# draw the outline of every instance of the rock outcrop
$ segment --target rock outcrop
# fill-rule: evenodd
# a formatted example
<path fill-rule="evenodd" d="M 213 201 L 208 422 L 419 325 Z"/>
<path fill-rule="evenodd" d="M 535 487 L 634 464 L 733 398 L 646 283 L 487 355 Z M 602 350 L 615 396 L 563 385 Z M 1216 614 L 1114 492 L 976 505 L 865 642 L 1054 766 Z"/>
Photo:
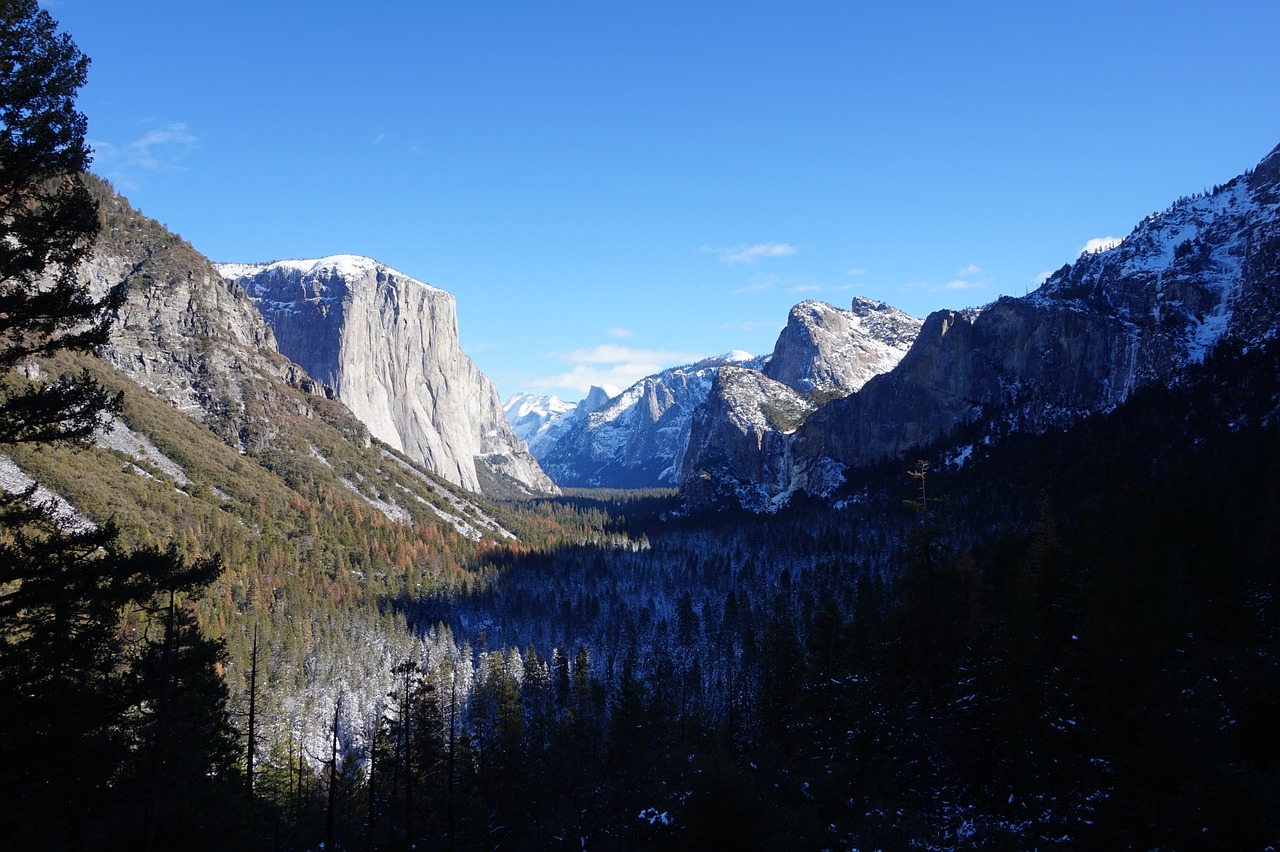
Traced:
<path fill-rule="evenodd" d="M 681 480 L 682 463 L 687 447 L 693 413 L 708 398 L 716 372 L 722 365 L 750 361 L 749 354 L 738 352 L 675 368 L 644 378 L 592 411 L 599 399 L 587 398 L 539 459 L 547 473 L 561 486 L 632 488 L 676 486 Z"/>
<path fill-rule="evenodd" d="M 785 328 L 780 334 L 764 372 L 768 377 L 801 393 L 815 393 L 826 396 L 843 396 L 858 390 L 873 377 L 889 371 L 903 358 L 920 330 L 922 321 L 879 301 L 856 296 L 849 311 L 818 301 L 805 301 L 792 308 Z"/>
<path fill-rule="evenodd" d="M 786 488 L 824 494 L 838 478 L 831 473 L 874 463 L 944 439 L 961 424 L 981 421 L 991 441 L 1010 431 L 1066 428 L 1086 414 L 1119 406 L 1142 384 L 1174 382 L 1224 338 L 1235 338 L 1243 347 L 1275 336 L 1280 291 L 1280 147 L 1256 168 L 1207 194 L 1185 199 L 1141 222 L 1125 240 L 1104 251 L 1088 254 L 1053 274 L 1037 291 L 1023 298 L 1004 298 L 980 309 L 931 314 L 909 352 L 893 371 L 871 380 L 856 394 L 829 402 L 817 411 L 778 449 L 787 459 L 774 464 L 792 470 L 792 480 L 783 486 L 760 474 L 765 465 L 755 463 L 727 471 L 736 494 L 762 489 L 776 497 Z M 701 491 L 688 490 L 695 503 Z"/>
<path fill-rule="evenodd" d="M 495 388 L 458 345 L 455 297 L 366 257 L 340 255 L 317 260 L 285 261 L 259 265 L 219 264 L 220 273 L 246 290 L 273 330 L 281 352 L 328 386 L 375 437 L 466 489 L 488 493 L 551 493 L 557 489 L 512 431 Z"/>
<path fill-rule="evenodd" d="M 706 402 L 697 409 L 690 430 L 690 445 L 683 465 L 682 492 L 686 500 L 702 505 L 732 503 L 757 511 L 766 510 L 791 489 L 792 473 L 785 447 L 787 438 L 818 406 L 808 397 L 756 370 L 725 365 L 718 371 Z"/>
<path fill-rule="evenodd" d="M 102 358 L 147 390 L 209 426 L 229 444 L 245 449 L 270 439 L 272 408 L 281 402 L 271 385 L 279 380 L 314 394 L 324 390 L 278 352 L 273 332 L 241 286 L 225 281 L 210 261 L 162 225 L 136 211 L 103 180 L 86 175 L 86 182 L 98 205 L 103 229 L 91 255 L 78 272 L 96 298 L 117 287 L 124 292 Z"/>

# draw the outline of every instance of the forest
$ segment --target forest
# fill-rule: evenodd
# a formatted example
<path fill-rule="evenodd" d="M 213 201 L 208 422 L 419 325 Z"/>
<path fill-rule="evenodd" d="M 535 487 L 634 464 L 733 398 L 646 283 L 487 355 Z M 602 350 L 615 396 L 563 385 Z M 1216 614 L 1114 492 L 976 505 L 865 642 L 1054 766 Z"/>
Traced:
<path fill-rule="evenodd" d="M 0 847 L 18 849 L 1027 849 L 1031 848 L 1266 849 L 1280 845 L 1280 601 L 1280 341 L 1227 341 L 1176 385 L 1151 387 L 1061 433 L 1008 432 L 983 446 L 961 429 L 943 444 L 855 472 L 831 499 L 798 497 L 778 513 L 689 512 L 676 492 L 572 491 L 560 497 L 488 500 L 461 492 L 365 435 L 340 404 L 287 384 L 263 384 L 244 405 L 265 427 L 195 422 L 97 359 L 121 293 L 91 298 L 75 273 L 96 240 L 146 240 L 146 250 L 186 251 L 113 206 L 108 186 L 89 175 L 84 119 L 73 107 L 88 61 L 34 0 L 3 2 L 3 57 L 27 57 L 0 67 L 0 452 L 88 516 L 70 524 L 31 485 L 0 493 Z M 112 422 L 148 439 L 183 475 L 93 441 Z M 383 511 L 397 496 L 406 508 L 400 519 Z"/>

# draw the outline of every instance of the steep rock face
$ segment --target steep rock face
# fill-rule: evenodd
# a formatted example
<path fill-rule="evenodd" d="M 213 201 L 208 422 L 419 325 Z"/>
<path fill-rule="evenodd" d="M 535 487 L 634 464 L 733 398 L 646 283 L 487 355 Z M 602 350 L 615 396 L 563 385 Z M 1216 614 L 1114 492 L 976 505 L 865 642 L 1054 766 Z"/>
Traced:
<path fill-rule="evenodd" d="M 525 493 L 549 493 L 556 489 L 511 430 L 494 387 L 459 346 L 454 296 L 367 258 L 343 255 L 316 260 L 285 261 L 262 265 L 220 264 L 222 274 L 245 288 L 274 331 L 281 351 L 325 384 L 375 436 L 458 485 L 473 491 L 500 492 L 512 488 Z"/>
<path fill-rule="evenodd" d="M 760 511 L 777 506 L 799 483 L 791 457 L 785 455 L 792 435 L 825 400 L 854 393 L 874 377 L 897 366 L 919 333 L 923 322 L 879 301 L 856 297 L 849 312 L 821 302 L 807 301 L 796 305 L 760 375 L 751 376 L 735 370 L 713 390 L 708 406 L 694 420 L 683 468 L 682 487 L 691 503 L 704 504 L 726 499 Z M 752 453 L 783 454 L 781 459 L 752 460 Z"/>
<path fill-rule="evenodd" d="M 142 215 L 102 180 L 88 175 L 85 180 L 98 203 L 102 229 L 93 252 L 78 272 L 96 298 L 117 287 L 125 294 L 116 314 L 109 342 L 100 355 L 144 388 L 206 424 L 231 445 L 244 448 L 271 439 L 271 409 L 281 401 L 271 388 L 272 381 L 283 381 L 312 394 L 324 391 L 278 351 L 272 331 L 241 286 L 225 281 L 209 261 L 158 222 Z"/>
<path fill-rule="evenodd" d="M 735 372 L 734 387 L 754 386 L 756 393 L 724 393 L 714 404 L 715 415 L 750 421 L 766 402 L 778 410 L 797 411 L 796 393 L 807 395 L 805 414 L 815 409 L 817 401 L 854 392 L 873 376 L 890 369 L 905 355 L 922 322 L 881 302 L 857 297 L 848 311 L 813 300 L 795 305 L 770 357 L 758 360 L 741 351 L 648 377 L 613 399 L 596 414 L 568 416 L 545 431 L 534 452 L 554 479 L 563 485 L 633 487 L 680 484 L 708 470 L 725 470 L 721 449 L 716 443 L 721 425 L 693 413 L 710 398 L 718 370 L 723 366 L 745 367 L 759 373 L 749 381 Z M 732 413 L 732 406 L 742 399 L 750 410 Z M 724 435 L 737 434 L 732 426 Z"/>
<path fill-rule="evenodd" d="M 903 358 L 921 329 L 922 321 L 879 301 L 856 296 L 849 311 L 818 301 L 805 301 L 793 307 L 764 372 L 768 377 L 802 393 L 817 393 L 829 396 L 842 396 L 857 391 L 872 377 L 889 371 Z"/>
<path fill-rule="evenodd" d="M 793 475 L 788 455 L 784 452 L 786 439 L 817 407 L 809 398 L 753 369 L 724 365 L 718 370 L 706 402 L 697 409 L 692 421 L 681 486 L 685 498 L 700 504 L 733 502 L 758 512 L 768 509 L 778 495 L 789 493 Z"/>
<path fill-rule="evenodd" d="M 678 485 L 694 412 L 708 397 L 717 370 L 723 365 L 751 358 L 745 352 L 731 354 L 672 369 L 647 377 L 611 399 L 599 409 L 571 419 L 540 460 L 551 477 L 560 485 L 576 487 L 615 487 L 634 488 Z"/>
<path fill-rule="evenodd" d="M 1206 195 L 1182 199 L 1164 212 L 1146 218 L 1121 244 L 1102 252 L 1086 255 L 1055 273 L 1039 290 L 1023 298 L 1003 298 L 980 310 L 931 314 L 910 351 L 892 372 L 869 381 L 856 395 L 832 401 L 811 416 L 783 447 L 798 486 L 819 494 L 831 486 L 833 468 L 852 468 L 901 455 L 913 447 L 941 440 L 960 424 L 984 417 L 993 437 L 1004 431 L 1065 428 L 1085 414 L 1115 407 L 1143 383 L 1175 381 L 1224 337 L 1235 337 L 1245 346 L 1276 335 L 1275 318 L 1280 301 L 1280 152 L 1277 148 L 1255 169 Z M 733 474 L 754 485 L 757 465 Z"/>

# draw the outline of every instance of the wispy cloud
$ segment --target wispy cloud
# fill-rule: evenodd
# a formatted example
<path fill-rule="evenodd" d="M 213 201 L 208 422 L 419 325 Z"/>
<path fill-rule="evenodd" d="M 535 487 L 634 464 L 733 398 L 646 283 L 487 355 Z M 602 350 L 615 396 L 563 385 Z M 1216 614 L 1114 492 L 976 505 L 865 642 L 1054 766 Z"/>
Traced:
<path fill-rule="evenodd" d="M 695 362 L 705 357 L 705 353 L 635 348 L 610 343 L 563 352 L 552 353 L 552 357 L 569 365 L 568 369 L 557 374 L 532 380 L 529 385 L 536 389 L 570 388 L 585 394 L 592 386 L 611 385 L 618 388 L 626 388 L 645 377 L 677 365 Z"/>
<path fill-rule="evenodd" d="M 858 268 L 851 268 L 846 271 L 846 274 L 852 276 L 860 276 L 864 275 L 868 273 L 868 269 Z"/>
<path fill-rule="evenodd" d="M 718 255 L 723 262 L 736 265 L 751 265 L 765 259 L 790 256 L 796 253 L 797 249 L 790 244 L 774 242 L 765 242 L 753 244 L 741 244 L 731 247 L 723 247 L 701 246 L 701 251 Z"/>
<path fill-rule="evenodd" d="M 618 327 L 610 328 L 608 332 L 609 336 L 618 339 L 629 338 L 633 336 L 633 332 L 629 329 Z"/>
<path fill-rule="evenodd" d="M 1052 275 L 1053 271 L 1043 271 L 1032 279 L 1031 283 L 1037 286 L 1044 284 Z"/>
<path fill-rule="evenodd" d="M 703 354 L 670 350 L 640 349 L 613 344 L 602 344 L 597 346 L 576 349 L 568 352 L 553 353 L 553 357 L 566 362 L 578 364 L 604 364 L 641 361 L 656 363 L 663 362 L 673 364 L 698 360 Z"/>
<path fill-rule="evenodd" d="M 953 291 L 981 289 L 987 286 L 985 282 L 976 281 L 964 279 L 957 279 L 944 284 L 941 289 Z"/>
<path fill-rule="evenodd" d="M 1120 244 L 1124 238 L 1109 236 L 1104 237 L 1094 238 L 1087 241 L 1085 245 L 1080 249 L 1080 254 L 1094 253 L 1108 250 Z"/>
<path fill-rule="evenodd" d="M 183 161 L 200 146 L 198 138 L 182 122 L 172 122 L 148 131 L 133 141 L 121 145 L 99 140 L 91 141 L 98 170 L 123 189 L 137 189 L 146 173 L 184 171 Z"/>
<path fill-rule="evenodd" d="M 956 277 L 963 278 L 973 276 L 981 273 L 982 269 L 975 264 L 969 263 L 968 265 L 956 273 Z"/>
<path fill-rule="evenodd" d="M 788 292 L 795 293 L 804 293 L 821 292 L 826 288 L 819 284 L 808 284 L 800 283 L 792 285 L 788 288 Z"/>

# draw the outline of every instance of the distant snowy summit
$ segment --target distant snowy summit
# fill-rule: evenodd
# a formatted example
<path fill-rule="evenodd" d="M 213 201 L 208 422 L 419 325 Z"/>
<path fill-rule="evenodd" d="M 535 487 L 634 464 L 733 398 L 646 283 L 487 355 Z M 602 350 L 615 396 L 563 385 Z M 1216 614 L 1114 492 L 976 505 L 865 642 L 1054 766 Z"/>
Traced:
<path fill-rule="evenodd" d="M 1147 216 L 1123 239 L 1087 252 L 1052 274 L 1038 290 L 1021 298 L 1005 297 L 980 308 L 932 313 L 924 322 L 907 353 L 892 370 L 868 381 L 855 393 L 825 402 L 790 432 L 766 429 L 768 418 L 755 417 L 751 441 L 738 441 L 727 453 L 728 433 L 711 423 L 692 443 L 702 454 L 686 461 L 685 499 L 692 506 L 729 502 L 760 510 L 778 506 L 798 491 L 824 497 L 846 480 L 845 472 L 945 444 L 958 427 L 968 426 L 966 441 L 992 446 L 1007 435 L 1069 428 L 1083 417 L 1120 407 L 1143 385 L 1176 383 L 1225 339 L 1244 350 L 1276 336 L 1280 297 L 1275 270 L 1280 269 L 1280 146 L 1252 170 L 1207 193 L 1181 199 L 1162 212 Z M 757 400 L 760 389 L 737 381 L 720 393 L 728 410 L 736 399 Z M 954 457 L 966 457 L 971 445 L 947 450 Z M 767 415 L 778 408 L 756 406 Z"/>
<path fill-rule="evenodd" d="M 709 403 L 721 372 L 733 372 L 736 386 L 758 388 L 751 405 L 811 413 L 820 401 L 854 392 L 870 378 L 892 368 L 907 351 L 922 322 L 881 302 L 857 297 L 848 311 L 814 300 L 795 305 L 771 355 L 760 357 L 741 350 L 653 374 L 605 400 L 585 401 L 570 412 L 545 416 L 533 414 L 550 406 L 544 399 L 522 395 L 507 402 L 508 417 L 526 431 L 530 449 L 552 479 L 562 486 L 634 488 L 676 486 L 683 480 L 696 415 Z M 748 415 L 729 404 L 720 404 L 714 409 L 737 422 Z"/>
<path fill-rule="evenodd" d="M 753 359 L 748 353 L 737 351 L 721 356 L 665 370 L 645 378 L 618 394 L 595 389 L 572 414 L 555 423 L 531 449 L 546 471 L 560 486 L 628 488 L 669 487 L 677 484 L 693 412 L 706 398 L 716 371 L 723 364 Z"/>
<path fill-rule="evenodd" d="M 509 427 L 494 385 L 459 347 L 455 297 L 368 257 L 337 255 L 317 259 L 287 260 L 262 264 L 218 263 L 218 271 L 244 288 L 273 329 L 281 353 L 298 363 L 314 378 L 326 384 L 375 437 L 464 488 L 495 493 L 547 493 L 557 490 Z"/>
<path fill-rule="evenodd" d="M 577 419 L 599 409 L 621 393 L 616 387 L 606 386 L 591 386 L 586 397 L 575 403 L 566 402 L 554 395 L 537 395 L 521 392 L 512 396 L 504 405 L 504 411 L 516 436 L 526 443 L 531 453 L 537 458 L 546 453 L 558 438 L 561 432 Z"/>

